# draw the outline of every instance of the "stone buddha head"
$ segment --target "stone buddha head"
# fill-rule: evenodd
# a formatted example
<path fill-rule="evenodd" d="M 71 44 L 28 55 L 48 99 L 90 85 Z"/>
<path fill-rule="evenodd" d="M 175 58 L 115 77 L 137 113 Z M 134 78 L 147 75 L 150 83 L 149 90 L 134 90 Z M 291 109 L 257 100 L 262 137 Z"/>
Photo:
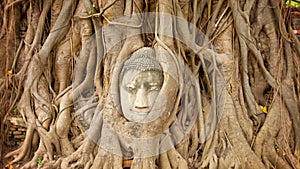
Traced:
<path fill-rule="evenodd" d="M 163 75 L 163 71 L 159 62 L 155 58 L 155 51 L 151 48 L 145 47 L 140 49 L 135 52 L 125 61 L 121 70 L 119 83 L 120 99 L 121 108 L 123 113 L 124 117 L 130 121 L 137 122 L 142 122 L 147 116 L 151 110 L 158 95 L 162 86 L 164 78 Z"/>

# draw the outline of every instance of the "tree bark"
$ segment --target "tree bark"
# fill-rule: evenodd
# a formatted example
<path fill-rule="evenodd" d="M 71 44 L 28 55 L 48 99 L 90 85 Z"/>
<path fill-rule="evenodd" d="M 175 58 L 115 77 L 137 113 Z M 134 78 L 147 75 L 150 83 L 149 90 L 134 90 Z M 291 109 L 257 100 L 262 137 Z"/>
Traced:
<path fill-rule="evenodd" d="M 133 1 L 127 0 L 61 0 L 39 1 L 5 0 L 0 2 L 0 93 L 2 97 L 0 101 L 0 160 L 10 161 L 10 165 L 20 165 L 24 168 L 122 168 L 129 164 L 133 168 L 145 169 L 152 168 L 209 168 L 214 169 L 221 168 L 300 168 L 300 138 L 299 65 L 299 42 L 290 27 L 291 6 L 287 5 L 282 1 L 254 0 L 220 0 L 137 0 Z M 152 48 L 163 70 L 164 81 L 155 104 L 158 112 L 163 113 L 156 119 L 147 123 L 137 123 L 124 118 L 119 93 L 120 74 L 123 68 L 123 63 L 137 51 L 146 47 Z M 21 116 L 25 122 L 27 127 L 25 140 L 19 148 L 2 156 L 12 116 Z M 138 153 L 155 149 L 157 153 L 144 157 Z M 118 143 L 111 147 L 102 146 L 114 143 Z M 151 137 L 153 145 L 146 141 Z"/>

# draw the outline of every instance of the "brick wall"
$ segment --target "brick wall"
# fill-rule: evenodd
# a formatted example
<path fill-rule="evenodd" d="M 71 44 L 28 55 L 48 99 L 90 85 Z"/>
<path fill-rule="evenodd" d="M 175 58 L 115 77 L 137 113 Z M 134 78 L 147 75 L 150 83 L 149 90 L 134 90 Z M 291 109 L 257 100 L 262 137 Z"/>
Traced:
<path fill-rule="evenodd" d="M 24 141 L 26 133 L 26 129 L 25 124 L 22 119 L 23 118 L 12 118 L 10 119 L 11 125 L 9 129 L 8 134 L 6 138 L 6 144 L 12 146 L 19 145 Z"/>

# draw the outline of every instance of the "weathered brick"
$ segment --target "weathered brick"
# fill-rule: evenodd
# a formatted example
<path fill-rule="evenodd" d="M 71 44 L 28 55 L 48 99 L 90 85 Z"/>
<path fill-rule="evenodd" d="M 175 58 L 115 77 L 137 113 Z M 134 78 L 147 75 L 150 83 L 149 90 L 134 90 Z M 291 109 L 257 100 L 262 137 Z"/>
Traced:
<path fill-rule="evenodd" d="M 22 132 L 20 131 L 15 131 L 14 130 L 13 135 L 22 135 Z"/>
<path fill-rule="evenodd" d="M 10 127 L 10 130 L 13 131 L 17 130 L 17 127 L 13 125 L 13 126 Z"/>
<path fill-rule="evenodd" d="M 18 131 L 26 131 L 26 128 L 18 128 Z"/>
<path fill-rule="evenodd" d="M 25 137 L 25 135 L 14 135 L 14 138 L 17 139 L 24 139 Z"/>

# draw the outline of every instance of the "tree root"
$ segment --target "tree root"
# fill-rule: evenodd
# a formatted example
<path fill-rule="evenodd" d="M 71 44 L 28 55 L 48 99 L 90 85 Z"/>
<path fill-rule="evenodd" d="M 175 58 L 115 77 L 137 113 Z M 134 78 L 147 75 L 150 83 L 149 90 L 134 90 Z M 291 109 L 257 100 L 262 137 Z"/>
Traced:
<path fill-rule="evenodd" d="M 28 159 L 30 155 L 32 146 L 32 141 L 34 133 L 34 127 L 31 125 L 30 124 L 27 128 L 27 130 L 26 134 L 25 139 L 21 147 L 16 150 L 9 153 L 5 155 L 5 158 L 14 157 L 14 160 L 10 162 L 12 163 L 12 164 L 17 162 L 23 159 Z"/>
<path fill-rule="evenodd" d="M 91 169 L 100 169 L 98 168 L 105 169 L 122 169 L 122 163 L 123 161 L 121 156 L 118 156 L 107 152 L 101 148 L 99 146 L 98 153 L 95 158 L 93 165 L 92 163 Z"/>
<path fill-rule="evenodd" d="M 59 93 L 60 93 L 71 84 L 70 74 L 71 74 L 70 68 L 71 66 L 71 48 L 71 44 L 69 39 L 67 39 L 64 43 L 59 46 L 57 50 L 55 64 L 55 71 L 59 85 Z"/>
<path fill-rule="evenodd" d="M 168 155 L 168 157 L 172 168 L 184 169 L 188 169 L 187 161 L 174 149 L 172 149 L 167 153 Z"/>
<path fill-rule="evenodd" d="M 131 169 L 156 169 L 156 162 L 155 164 L 156 157 L 149 157 L 147 158 L 140 158 L 134 159 L 132 164 Z"/>
<path fill-rule="evenodd" d="M 39 157 L 41 159 L 46 159 L 47 153 L 46 149 L 45 148 L 45 147 L 41 141 L 37 150 L 34 154 L 33 158 L 22 167 L 22 169 L 28 169 L 37 168 L 38 166 L 38 161 Z"/>
<path fill-rule="evenodd" d="M 95 143 L 87 137 L 86 138 L 81 146 L 73 153 L 67 157 L 62 160 L 61 167 L 62 169 L 77 168 L 89 168 L 92 166 L 94 159 L 93 152 L 95 147 Z"/>
<path fill-rule="evenodd" d="M 295 138 L 294 137 L 295 145 L 295 149 L 294 153 L 297 158 L 300 159 L 300 133 L 299 135 L 300 129 L 300 120 L 299 109 L 297 105 L 296 97 L 295 93 L 294 84 L 293 80 L 289 79 L 283 81 L 282 91 L 283 95 L 284 101 L 288 110 L 290 114 L 291 119 L 292 119 Z"/>
<path fill-rule="evenodd" d="M 272 139 L 267 139 L 265 144 L 263 146 L 263 155 L 262 159 L 264 159 L 264 162 L 267 163 L 266 159 L 267 160 L 274 166 L 274 168 L 286 169 L 290 169 L 291 167 L 288 163 L 279 156 L 275 150 L 275 146 Z"/>
<path fill-rule="evenodd" d="M 203 154 L 199 163 L 198 161 L 194 166 L 196 168 L 205 168 L 209 167 L 209 168 L 213 169 L 217 168 L 218 164 L 217 154 L 216 156 L 214 148 L 217 147 L 217 141 L 216 137 L 218 137 L 215 132 L 215 134 L 212 136 L 207 140 L 205 145 L 203 149 Z"/>
<path fill-rule="evenodd" d="M 42 167 L 39 168 L 43 169 L 56 169 L 60 168 L 60 166 L 62 162 L 63 159 L 61 158 L 60 157 L 57 161 L 53 161 L 47 162 L 45 164 L 44 163 Z"/>
<path fill-rule="evenodd" d="M 68 138 L 69 128 L 70 130 L 71 118 L 71 109 L 70 105 L 72 105 L 73 100 L 68 96 L 71 94 L 67 93 L 62 99 L 61 103 L 60 104 L 60 113 L 57 118 L 56 124 L 55 125 L 55 129 L 58 136 L 60 140 L 60 143 L 62 150 L 63 155 L 68 155 L 75 151 L 74 150 Z"/>

